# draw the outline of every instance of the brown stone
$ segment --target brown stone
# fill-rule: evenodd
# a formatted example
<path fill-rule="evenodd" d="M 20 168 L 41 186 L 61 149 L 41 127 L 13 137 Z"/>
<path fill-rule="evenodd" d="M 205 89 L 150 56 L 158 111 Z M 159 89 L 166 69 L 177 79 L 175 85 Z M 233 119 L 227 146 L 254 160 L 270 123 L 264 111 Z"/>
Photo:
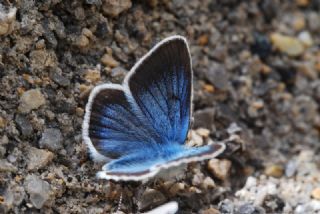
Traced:
<path fill-rule="evenodd" d="M 211 173 L 213 175 L 218 178 L 222 180 L 224 180 L 228 177 L 231 167 L 231 161 L 230 161 L 226 159 L 211 159 L 208 163 L 208 169 Z"/>

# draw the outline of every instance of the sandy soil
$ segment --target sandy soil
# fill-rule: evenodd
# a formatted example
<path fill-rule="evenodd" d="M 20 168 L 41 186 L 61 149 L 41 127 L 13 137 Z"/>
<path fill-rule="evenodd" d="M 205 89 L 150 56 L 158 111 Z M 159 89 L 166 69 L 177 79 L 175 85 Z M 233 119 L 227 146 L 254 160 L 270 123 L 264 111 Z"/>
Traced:
<path fill-rule="evenodd" d="M 120 209 L 123 214 L 149 210 L 171 200 L 179 202 L 179 213 L 240 213 L 244 214 L 263 213 L 320 213 L 320 159 L 319 155 L 320 115 L 320 53 L 319 49 L 320 17 L 320 2 L 316 0 L 269 1 L 263 0 L 238 1 L 234 0 L 216 1 L 150 0 L 146 1 L 82 0 L 67 1 L 55 0 L 29 1 L 25 0 L 0 0 L 0 213 L 107 213 L 116 211 L 121 192 L 124 196 Z M 214 160 L 191 164 L 185 169 L 180 169 L 174 179 L 155 179 L 145 184 L 133 183 L 119 183 L 97 180 L 94 175 L 101 167 L 90 160 L 81 138 L 81 126 L 87 97 L 93 86 L 107 82 L 120 83 L 136 61 L 161 39 L 174 34 L 184 35 L 188 40 L 192 55 L 194 74 L 194 125 L 190 133 L 191 145 L 202 145 L 211 140 L 218 141 L 229 137 L 230 133 L 236 132 L 244 143 L 244 150 Z"/>

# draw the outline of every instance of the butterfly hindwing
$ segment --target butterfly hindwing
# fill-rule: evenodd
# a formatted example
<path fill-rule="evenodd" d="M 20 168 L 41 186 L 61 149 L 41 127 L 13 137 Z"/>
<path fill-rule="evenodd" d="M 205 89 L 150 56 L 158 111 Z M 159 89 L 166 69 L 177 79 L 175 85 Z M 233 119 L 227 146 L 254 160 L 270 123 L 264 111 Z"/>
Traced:
<path fill-rule="evenodd" d="M 143 121 L 143 117 L 136 114 L 133 109 L 131 104 L 129 104 L 122 86 L 113 84 L 105 84 L 94 89 L 89 98 L 89 101 L 87 105 L 85 122 L 84 129 L 84 139 L 95 159 L 101 159 L 102 156 L 111 159 L 118 158 L 138 151 L 147 147 L 152 147 L 156 140 L 157 136 L 155 135 L 153 130 L 147 127 L 147 123 Z"/>
<path fill-rule="evenodd" d="M 139 151 L 135 153 L 110 162 L 104 165 L 103 170 L 97 174 L 99 178 L 107 179 L 120 180 L 133 180 L 137 181 L 146 179 L 153 176 L 163 169 L 167 169 L 171 167 L 180 165 L 183 163 L 189 163 L 195 161 L 199 161 L 215 157 L 223 152 L 225 148 L 225 144 L 213 144 L 205 146 L 194 148 L 188 148 L 184 146 L 176 144 L 175 146 L 166 152 L 169 155 L 155 155 L 154 151 L 148 149 Z"/>

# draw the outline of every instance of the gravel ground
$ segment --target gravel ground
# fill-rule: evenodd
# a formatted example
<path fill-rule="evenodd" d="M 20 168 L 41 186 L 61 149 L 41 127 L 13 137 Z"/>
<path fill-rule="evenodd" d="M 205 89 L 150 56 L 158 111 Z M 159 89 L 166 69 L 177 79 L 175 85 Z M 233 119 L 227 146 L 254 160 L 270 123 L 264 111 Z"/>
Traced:
<path fill-rule="evenodd" d="M 216 1 L 150 0 L 146 1 L 82 0 L 65 1 L 59 0 L 30 1 L 26 0 L 2 0 L 0 7 L 0 213 L 107 213 L 116 211 L 121 192 L 124 196 L 120 212 L 129 213 L 149 210 L 169 201 L 178 201 L 180 213 L 201 213 L 205 214 L 226 213 L 250 214 L 257 213 L 320 213 L 320 144 L 319 140 L 320 130 L 320 49 L 320 2 L 316 0 L 256 0 L 240 1 L 232 0 Z M 94 173 L 101 168 L 90 160 L 81 138 L 81 126 L 87 97 L 93 86 L 107 82 L 120 83 L 136 61 L 161 39 L 177 33 L 188 38 L 191 51 L 194 73 L 194 122 L 189 144 L 200 145 L 225 139 L 233 133 L 238 134 L 244 150 L 217 159 L 191 164 L 180 169 L 178 175 L 171 179 L 157 178 L 145 184 L 133 183 L 119 183 L 97 180 Z"/>

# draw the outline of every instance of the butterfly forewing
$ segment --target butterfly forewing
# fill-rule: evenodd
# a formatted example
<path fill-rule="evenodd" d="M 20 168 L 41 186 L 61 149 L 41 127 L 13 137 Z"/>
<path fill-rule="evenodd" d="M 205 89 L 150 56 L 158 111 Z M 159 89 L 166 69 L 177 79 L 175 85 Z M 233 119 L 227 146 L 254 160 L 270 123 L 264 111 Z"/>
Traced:
<path fill-rule="evenodd" d="M 146 147 L 150 147 L 158 140 L 156 135 L 153 135 L 154 131 L 147 126 L 147 122 L 143 121 L 143 117 L 136 114 L 131 106 L 128 102 L 124 91 L 121 86 L 105 85 L 105 87 L 96 88 L 89 101 L 89 107 L 90 115 L 88 120 L 87 135 L 87 140 L 91 143 L 98 153 L 112 159 L 131 154 Z"/>
<path fill-rule="evenodd" d="M 188 47 L 185 40 L 179 37 L 172 40 L 168 40 L 157 47 L 139 63 L 135 66 L 134 71 L 127 79 L 127 83 L 133 97 L 139 108 L 139 109 L 155 130 L 159 133 L 162 138 L 162 142 L 175 143 L 184 144 L 189 127 L 190 119 L 190 110 L 192 78 L 191 62 Z"/>

